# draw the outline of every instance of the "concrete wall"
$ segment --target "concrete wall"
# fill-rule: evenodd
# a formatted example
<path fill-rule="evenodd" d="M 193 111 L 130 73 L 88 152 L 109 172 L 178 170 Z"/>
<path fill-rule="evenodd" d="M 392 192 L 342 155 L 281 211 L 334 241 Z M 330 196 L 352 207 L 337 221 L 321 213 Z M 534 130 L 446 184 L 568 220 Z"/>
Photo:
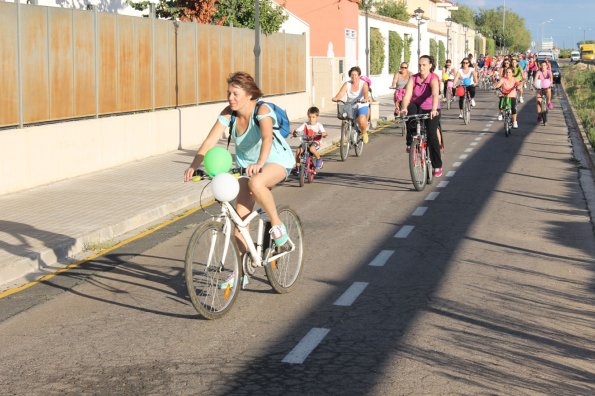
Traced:
<path fill-rule="evenodd" d="M 190 107 L 102 118 L 58 123 L 0 131 L 0 195 L 27 189 L 111 167 L 178 149 L 180 144 L 184 149 L 195 148 L 204 140 L 220 111 L 227 105 L 223 102 Z M 290 119 L 302 118 L 310 103 L 310 95 L 306 92 L 266 98 L 287 110 Z"/>

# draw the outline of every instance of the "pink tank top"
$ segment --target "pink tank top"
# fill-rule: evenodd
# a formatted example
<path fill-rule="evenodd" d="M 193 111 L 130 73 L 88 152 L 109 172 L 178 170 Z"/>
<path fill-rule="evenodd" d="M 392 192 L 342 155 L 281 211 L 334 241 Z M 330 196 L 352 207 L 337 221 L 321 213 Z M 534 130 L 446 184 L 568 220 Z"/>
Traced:
<path fill-rule="evenodd" d="M 419 73 L 413 76 L 413 90 L 411 102 L 417 105 L 424 110 L 432 110 L 432 91 L 430 83 L 433 79 L 439 77 L 433 73 L 429 74 L 424 82 L 422 78 Z M 438 104 L 438 109 L 440 109 L 440 104 Z"/>

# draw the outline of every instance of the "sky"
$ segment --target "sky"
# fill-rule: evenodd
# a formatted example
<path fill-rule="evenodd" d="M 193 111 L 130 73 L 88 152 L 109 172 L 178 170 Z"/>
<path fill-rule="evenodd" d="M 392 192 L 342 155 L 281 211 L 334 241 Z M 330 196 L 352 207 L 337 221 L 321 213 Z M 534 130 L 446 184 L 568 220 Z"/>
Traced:
<path fill-rule="evenodd" d="M 525 25 L 532 35 L 532 39 L 539 46 L 543 29 L 543 37 L 553 37 L 555 45 L 561 48 L 575 48 L 578 40 L 589 39 L 595 39 L 595 0 L 456 0 L 456 4 L 468 6 L 475 10 L 482 8 L 493 9 L 505 5 L 507 10 L 511 10 L 521 17 L 525 19 Z M 553 22 L 545 22 L 551 19 Z"/>

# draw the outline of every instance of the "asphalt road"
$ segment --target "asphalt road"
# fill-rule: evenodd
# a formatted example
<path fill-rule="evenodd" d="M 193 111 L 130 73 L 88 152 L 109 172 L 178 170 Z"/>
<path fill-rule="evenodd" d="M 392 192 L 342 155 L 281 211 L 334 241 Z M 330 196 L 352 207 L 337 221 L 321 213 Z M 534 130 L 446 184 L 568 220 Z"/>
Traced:
<path fill-rule="evenodd" d="M 595 310 L 593 306 L 595 239 L 560 108 L 556 108 L 547 127 L 535 125 L 535 99 L 529 93 L 519 115 L 520 128 L 506 139 L 495 116 L 496 97 L 481 91 L 470 125 L 465 127 L 454 109 L 443 115 L 446 147 L 444 176 L 420 193 L 411 185 L 401 129 L 389 127 L 374 135 L 361 156 L 341 163 L 336 152 L 327 155 L 324 169 L 314 183 L 301 188 L 294 178 L 275 190 L 277 201 L 294 207 L 302 217 L 306 238 L 305 270 L 299 288 L 286 296 L 273 293 L 262 270 L 250 283 L 228 316 L 216 321 L 201 320 L 187 299 L 183 276 L 183 257 L 193 226 L 207 217 L 198 213 L 70 272 L 0 302 L 0 388 L 3 394 L 320 394 L 394 395 L 399 394 L 593 394 L 595 390 Z M 300 342 L 312 343 L 312 352 L 303 354 L 303 363 L 282 363 Z"/>

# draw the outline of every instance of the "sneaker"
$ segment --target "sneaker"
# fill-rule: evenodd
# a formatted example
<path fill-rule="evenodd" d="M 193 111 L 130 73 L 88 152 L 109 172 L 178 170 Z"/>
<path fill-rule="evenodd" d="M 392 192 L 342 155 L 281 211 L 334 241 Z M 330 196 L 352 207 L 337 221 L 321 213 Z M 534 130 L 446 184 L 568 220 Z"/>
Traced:
<path fill-rule="evenodd" d="M 460 113 L 458 118 L 461 119 L 463 119 L 463 115 L 464 114 Z"/>
<path fill-rule="evenodd" d="M 229 274 L 225 281 L 219 284 L 219 289 L 225 289 L 228 287 L 232 288 L 236 286 L 235 277 L 235 273 L 230 273 L 232 274 Z M 245 287 L 248 283 L 248 279 L 246 276 L 242 277 L 242 287 Z"/>
<path fill-rule="evenodd" d="M 363 135 L 362 133 L 362 139 L 364 144 L 367 144 L 369 141 L 368 133 L 364 133 Z"/>
<path fill-rule="evenodd" d="M 541 115 L 538 114 L 537 117 L 537 123 L 540 123 L 541 121 Z"/>
<path fill-rule="evenodd" d="M 282 225 L 278 225 L 272 226 L 270 231 L 269 232 L 272 236 L 274 240 L 276 246 L 279 247 L 283 245 L 289 240 L 285 225 L 281 224 Z"/>
<path fill-rule="evenodd" d="M 410 153 L 411 149 L 411 147 L 412 146 L 408 145 L 406 147 L 406 153 Z"/>
<path fill-rule="evenodd" d="M 513 127 L 514 129 L 518 129 L 518 125 L 517 121 L 514 121 L 513 123 Z"/>
<path fill-rule="evenodd" d="M 471 99 L 471 106 L 474 107 L 476 106 L 476 103 L 474 99 Z"/>
<path fill-rule="evenodd" d="M 316 169 L 318 169 L 322 168 L 323 164 L 323 160 L 321 159 L 317 159 L 316 162 L 315 167 L 316 165 Z"/>
<path fill-rule="evenodd" d="M 520 96 L 519 101 L 520 103 L 524 103 L 524 99 L 523 96 Z"/>
<path fill-rule="evenodd" d="M 549 110 L 553 110 L 554 107 L 552 102 L 549 102 L 548 104 L 548 108 Z"/>
<path fill-rule="evenodd" d="M 441 177 L 443 173 L 442 168 L 435 168 L 433 171 L 433 176 L 436 177 Z"/>
<path fill-rule="evenodd" d="M 503 115 L 500 113 L 498 116 L 498 121 L 502 121 L 503 119 Z"/>
<path fill-rule="evenodd" d="M 294 175 L 298 175 L 299 173 L 299 168 L 300 167 L 296 166 L 292 169 L 291 173 Z"/>

